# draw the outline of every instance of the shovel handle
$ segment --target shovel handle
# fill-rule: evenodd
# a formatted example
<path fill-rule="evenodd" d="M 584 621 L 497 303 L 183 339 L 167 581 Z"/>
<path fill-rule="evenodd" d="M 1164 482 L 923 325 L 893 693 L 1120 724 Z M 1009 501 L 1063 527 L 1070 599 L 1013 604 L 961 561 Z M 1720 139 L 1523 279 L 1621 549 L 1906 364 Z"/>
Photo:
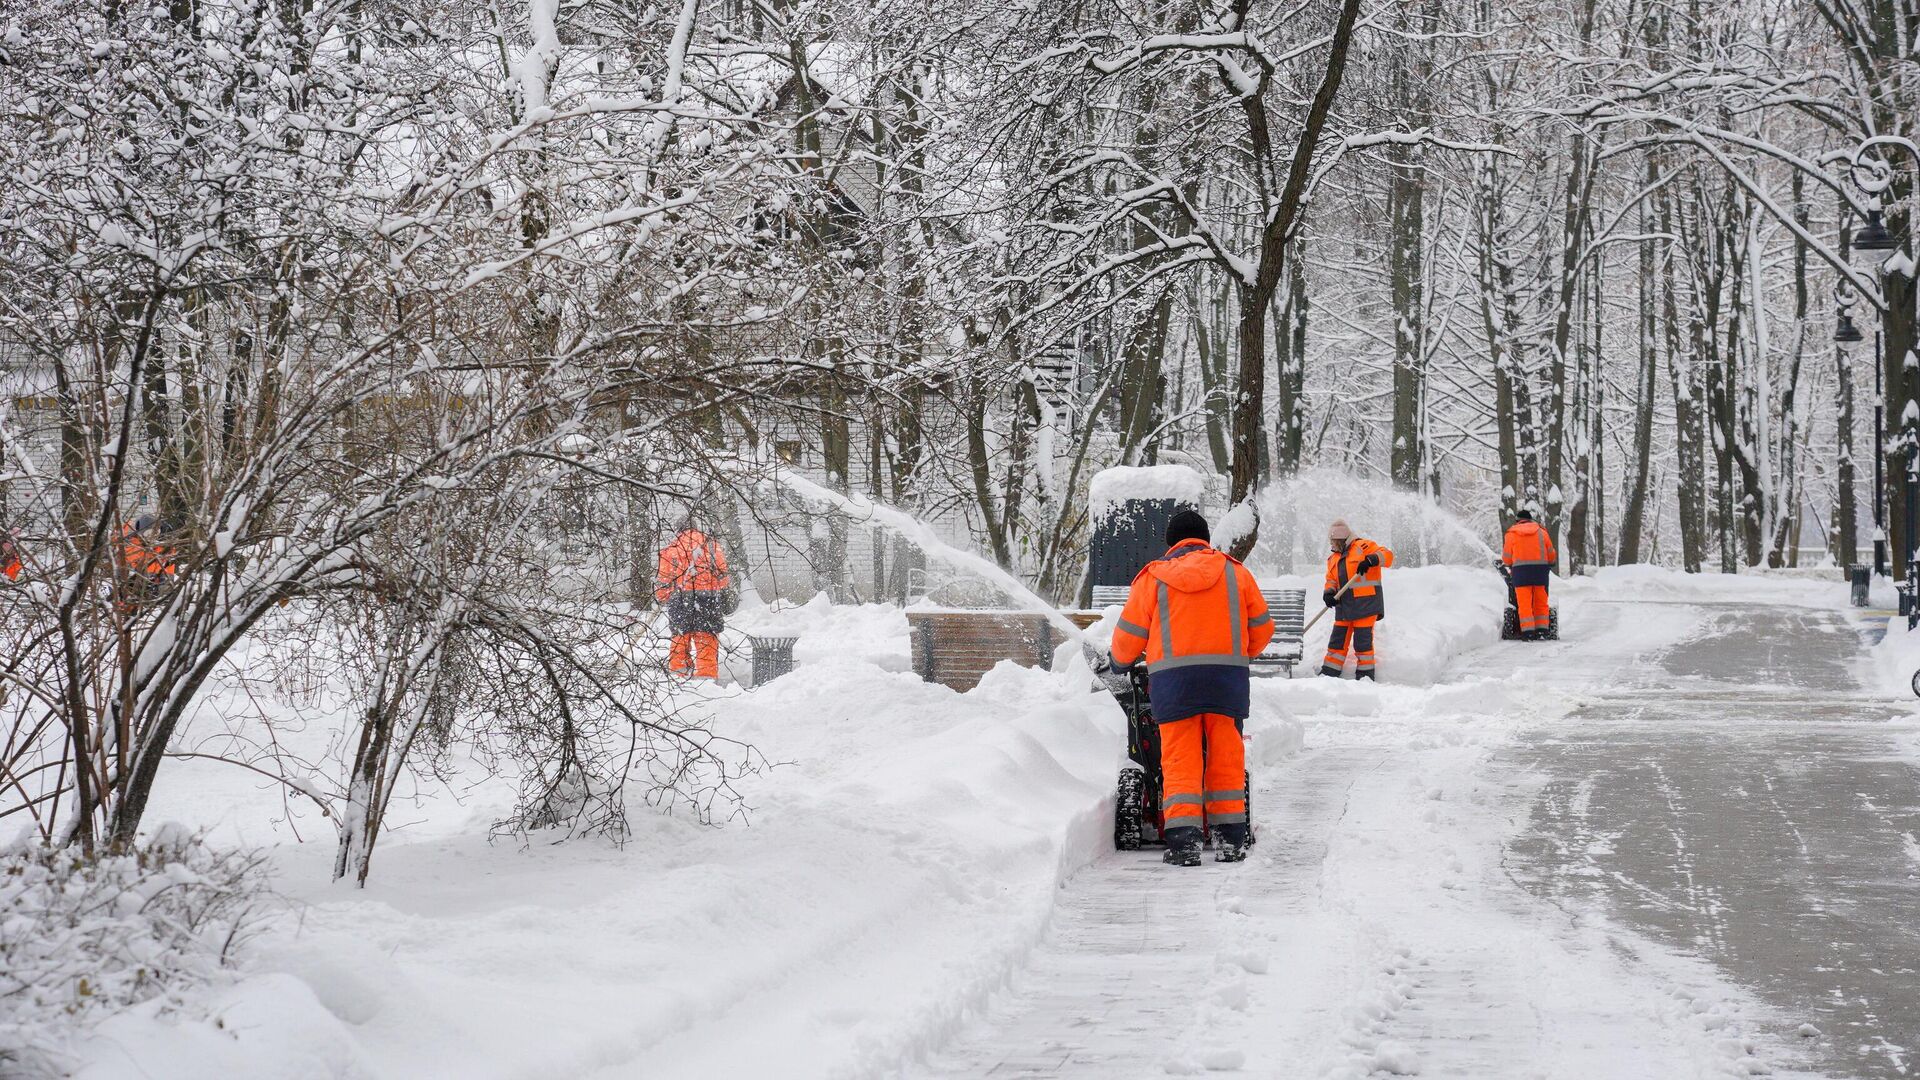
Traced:
<path fill-rule="evenodd" d="M 1335 593 L 1335 605 L 1362 577 L 1357 575 L 1351 578 Z M 1312 628 L 1327 611 L 1333 610 L 1333 605 L 1325 607 L 1304 625 L 1301 632 L 1303 636 L 1306 631 Z"/>

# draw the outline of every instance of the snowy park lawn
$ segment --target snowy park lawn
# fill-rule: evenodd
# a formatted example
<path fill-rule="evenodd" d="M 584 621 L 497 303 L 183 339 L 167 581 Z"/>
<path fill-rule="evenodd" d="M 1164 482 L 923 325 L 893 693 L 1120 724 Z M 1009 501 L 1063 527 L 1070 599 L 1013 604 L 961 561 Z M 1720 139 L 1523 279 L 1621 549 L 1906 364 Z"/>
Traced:
<path fill-rule="evenodd" d="M 513 798 L 508 781 L 480 776 L 393 813 L 366 890 L 327 883 L 333 839 L 326 821 L 240 770 L 188 761 L 164 781 L 154 819 L 208 830 L 214 843 L 268 846 L 287 903 L 249 952 L 234 983 L 207 990 L 201 1018 L 134 1011 L 103 1023 L 83 1050 L 84 1077 L 532 1078 L 536 1077 L 881 1076 L 935 1053 L 1008 986 L 1047 931 L 1063 883 L 1110 850 L 1112 782 L 1124 756 L 1122 715 L 1073 662 L 1057 674 L 1002 665 L 967 695 L 922 682 L 907 669 L 907 621 L 897 608 L 814 604 L 741 613 L 747 627 L 799 636 L 796 671 L 759 689 L 713 688 L 693 692 L 717 732 L 752 742 L 779 766 L 747 782 L 750 819 L 704 828 L 681 813 L 633 807 L 631 841 L 487 838 Z M 1432 780 L 1472 806 L 1470 843 L 1396 865 L 1456 889 L 1497 852 L 1510 820 L 1476 801 L 1475 763 L 1510 730 L 1572 705 L 1545 672 L 1455 674 L 1462 656 L 1496 641 L 1504 590 L 1491 570 L 1434 567 L 1391 571 L 1378 686 L 1300 677 L 1257 684 L 1249 755 L 1255 771 L 1280 765 L 1306 745 L 1461 748 Z M 1779 602 L 1834 606 L 1834 584 L 1746 577 L 1732 580 L 1616 570 L 1557 589 L 1557 599 L 1636 596 L 1651 600 L 1630 633 L 1678 641 L 1693 623 L 1685 598 L 1735 591 Z M 1312 972 L 1342 943 L 1289 938 L 1286 966 Z M 1349 840 L 1328 857 L 1370 881 L 1393 870 Z M 1417 816 L 1435 803 L 1425 786 L 1369 813 Z M 1301 677 L 1316 669 L 1328 619 L 1312 632 Z M 1273 840 L 1299 844 L 1291 822 L 1268 821 Z"/>

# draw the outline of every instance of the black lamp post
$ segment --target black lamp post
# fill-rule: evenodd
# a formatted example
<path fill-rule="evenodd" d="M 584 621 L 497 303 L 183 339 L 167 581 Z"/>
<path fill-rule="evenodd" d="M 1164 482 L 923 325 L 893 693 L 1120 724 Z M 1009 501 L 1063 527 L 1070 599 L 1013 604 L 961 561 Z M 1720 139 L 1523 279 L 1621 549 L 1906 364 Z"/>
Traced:
<path fill-rule="evenodd" d="M 1883 456 L 1885 452 L 1884 407 L 1878 338 L 1877 332 L 1874 362 L 1875 375 L 1873 480 L 1872 491 L 1874 576 L 1886 576 L 1888 572 L 1888 548 L 1884 514 L 1885 508 L 1883 466 Z M 1857 300 L 1852 288 L 1843 283 L 1836 288 L 1836 328 L 1832 339 L 1839 345 L 1855 344 L 1864 340 L 1864 336 L 1852 318 L 1851 310 Z M 1842 253 L 1851 251 L 1851 237 L 1843 225 L 1841 236 Z"/>
<path fill-rule="evenodd" d="M 1903 364 L 1901 376 L 1907 404 L 1901 418 L 1902 430 L 1897 442 L 1898 452 L 1905 458 L 1906 484 L 1903 511 L 1904 533 L 1903 542 L 1904 580 L 1900 588 L 1901 612 L 1907 615 L 1909 630 L 1920 625 L 1920 543 L 1914 532 L 1920 525 L 1920 387 L 1914 387 L 1914 371 Z M 1886 135 L 1867 138 L 1853 151 L 1849 178 L 1868 195 L 1865 226 L 1851 239 L 1853 250 L 1882 254 L 1900 249 L 1901 241 L 1885 226 L 1882 195 L 1892 189 L 1892 168 L 1885 160 L 1869 155 L 1880 148 L 1899 148 L 1920 158 L 1920 147 L 1903 137 Z M 1884 391 L 1877 394 L 1876 423 L 1880 445 L 1876 458 L 1877 473 L 1882 456 L 1894 451 L 1884 436 Z M 1875 367 L 1877 388 L 1883 379 L 1882 341 L 1888 309 L 1881 304 L 1882 326 L 1875 333 Z M 1876 500 L 1880 500 L 1883 484 L 1876 477 Z M 1862 171 L 1870 178 L 1863 182 Z M 1879 268 L 1884 275 L 1884 259 Z"/>
<path fill-rule="evenodd" d="M 1894 250 L 1899 246 L 1896 237 L 1884 226 L 1883 213 L 1876 201 L 1866 212 L 1867 224 L 1852 238 L 1852 245 L 1856 250 L 1878 252 L 1885 252 Z"/>

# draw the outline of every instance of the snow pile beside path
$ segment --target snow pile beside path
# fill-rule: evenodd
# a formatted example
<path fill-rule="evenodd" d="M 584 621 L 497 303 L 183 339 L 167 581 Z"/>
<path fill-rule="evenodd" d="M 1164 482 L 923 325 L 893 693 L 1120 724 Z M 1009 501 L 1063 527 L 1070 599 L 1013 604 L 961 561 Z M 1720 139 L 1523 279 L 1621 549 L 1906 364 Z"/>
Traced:
<path fill-rule="evenodd" d="M 1885 638 L 1869 651 L 1865 680 L 1871 690 L 1899 697 L 1909 697 L 1914 694 L 1913 683 L 1920 670 L 1920 631 L 1909 630 L 1905 618 L 1896 615 L 1885 619 L 1886 629 Z"/>
<path fill-rule="evenodd" d="M 1668 568 L 1642 564 L 1599 568 L 1597 572 L 1563 581 L 1556 579 L 1552 589 L 1576 596 L 1589 594 L 1611 600 L 1704 600 L 1786 604 L 1817 607 L 1840 607 L 1848 603 L 1848 585 L 1836 575 L 1827 580 L 1762 573 L 1722 574 L 1710 573 L 1690 574 Z"/>
<path fill-rule="evenodd" d="M 728 649 L 730 658 L 739 657 L 738 681 L 746 682 L 750 669 L 751 644 L 746 637 L 795 637 L 794 653 L 796 668 L 833 659 L 858 659 L 888 671 L 904 672 L 913 669 L 908 623 L 903 609 L 887 604 L 836 605 L 822 592 L 803 604 L 744 605 L 728 622 L 728 637 L 739 636 L 739 647 Z"/>
<path fill-rule="evenodd" d="M 814 604 L 759 614 L 800 638 L 795 672 L 756 690 L 706 690 L 713 731 L 751 742 L 780 766 L 741 785 L 753 818 L 716 829 L 636 805 L 628 845 L 487 842 L 486 785 L 406 811 L 405 826 L 384 840 L 367 890 L 326 884 L 327 841 L 277 848 L 280 886 L 301 908 L 264 929 L 245 978 L 201 1013 L 226 1017 L 222 1025 L 131 1014 L 111 1020 L 89 1051 L 89 1080 L 139 1076 L 445 1078 L 782 1076 L 889 1076 L 949 1034 L 1007 980 L 1041 937 L 1063 880 L 1111 846 L 1113 780 L 1124 756 L 1123 717 L 1110 697 L 1089 692 L 1087 672 L 1058 675 L 1004 664 L 965 696 L 890 668 L 907 650 L 899 610 Z M 278 795 L 263 789 L 243 808 L 226 799 L 216 812 L 263 821 L 279 811 Z M 1299 736 L 1277 720 L 1255 736 L 1259 754 L 1285 754 Z"/>
<path fill-rule="evenodd" d="M 1097 472 L 1090 481 L 1088 514 L 1090 519 L 1097 521 L 1128 500 L 1170 500 L 1196 507 L 1200 506 L 1205 494 L 1206 480 L 1198 471 L 1186 465 L 1164 464 L 1155 466 L 1115 467 Z"/>
<path fill-rule="evenodd" d="M 1383 575 L 1386 617 L 1376 625 L 1377 674 L 1382 683 L 1430 686 L 1444 679 L 1456 656 L 1497 641 L 1506 598 L 1505 585 L 1493 570 L 1444 565 L 1409 568 L 1389 568 Z M 1296 575 L 1265 575 L 1255 570 L 1263 589 L 1300 589 L 1306 592 L 1306 617 L 1311 620 L 1321 609 L 1322 579 Z M 1328 613 L 1305 635 L 1300 676 L 1316 672 L 1324 655 L 1334 616 Z"/>

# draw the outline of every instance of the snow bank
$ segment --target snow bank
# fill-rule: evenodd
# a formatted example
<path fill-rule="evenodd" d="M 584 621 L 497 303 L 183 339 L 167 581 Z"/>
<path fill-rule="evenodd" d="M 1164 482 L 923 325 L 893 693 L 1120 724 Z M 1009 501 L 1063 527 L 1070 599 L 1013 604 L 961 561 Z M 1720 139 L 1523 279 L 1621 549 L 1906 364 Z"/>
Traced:
<path fill-rule="evenodd" d="M 1002 665 L 965 696 L 907 674 L 906 620 L 897 608 L 819 602 L 741 612 L 741 628 L 798 636 L 795 671 L 760 688 L 701 690 L 715 732 L 752 742 L 778 766 L 742 785 L 752 820 L 705 828 L 683 814 L 633 808 L 634 835 L 623 849 L 592 842 L 488 843 L 484 828 L 511 794 L 509 781 L 456 773 L 453 793 L 396 810 L 367 889 L 326 884 L 332 836 L 324 829 L 273 849 L 281 884 L 298 909 L 264 928 L 244 980 L 211 996 L 201 1014 L 215 1020 L 124 1014 L 101 1026 L 82 1054 L 88 1080 L 143 1076 L 450 1078 L 890 1075 L 948 1035 L 1008 979 L 1042 935 L 1062 882 L 1111 846 L 1112 785 L 1124 755 L 1123 719 L 1110 697 L 1088 691 L 1089 678 Z M 286 811 L 280 796 L 231 769 L 202 788 L 180 773 L 158 793 L 168 816 L 250 822 L 249 837 Z M 1253 731 L 1256 758 L 1282 758 L 1299 744 L 1299 729 L 1273 717 Z"/>
<path fill-rule="evenodd" d="M 1864 679 L 1871 690 L 1900 698 L 1911 698 L 1915 692 L 1913 686 L 1916 676 L 1920 674 L 1920 631 L 1909 630 L 1905 618 L 1896 615 L 1885 619 L 1886 630 L 1884 639 L 1868 652 L 1867 670 Z"/>
<path fill-rule="evenodd" d="M 744 604 L 728 621 L 728 632 L 723 636 L 731 675 L 741 684 L 750 680 L 751 636 L 795 638 L 794 655 L 796 667 L 836 658 L 856 658 L 887 671 L 910 671 L 913 663 L 907 618 L 901 608 L 883 604 L 837 605 L 823 592 L 803 604 Z"/>
<path fill-rule="evenodd" d="M 18 1078 L 66 1075 L 60 1064 L 74 1039 L 84 1037 L 98 1023 L 122 1015 L 153 1017 L 177 1013 L 201 1019 L 212 1015 L 192 991 L 231 980 L 228 964 L 235 960 L 269 899 L 259 862 L 248 854 L 216 852 L 182 829 L 164 828 L 160 836 L 137 851 L 86 860 L 76 851 L 25 847 L 0 853 L 0 1075 Z"/>
<path fill-rule="evenodd" d="M 1095 474 L 1090 483 L 1088 514 L 1091 520 L 1099 520 L 1127 500 L 1171 500 L 1196 507 L 1201 506 L 1206 486 L 1205 479 L 1198 471 L 1186 465 L 1164 464 L 1151 466 L 1109 468 Z"/>
<path fill-rule="evenodd" d="M 1751 572 L 1738 574 L 1690 573 L 1653 565 L 1639 564 L 1601 568 L 1594 573 L 1555 583 L 1554 590 L 1565 589 L 1571 596 L 1586 593 L 1611 599 L 1670 600 L 1771 603 L 1816 607 L 1840 607 L 1848 603 L 1849 588 L 1837 573 L 1825 581 L 1797 575 Z"/>

